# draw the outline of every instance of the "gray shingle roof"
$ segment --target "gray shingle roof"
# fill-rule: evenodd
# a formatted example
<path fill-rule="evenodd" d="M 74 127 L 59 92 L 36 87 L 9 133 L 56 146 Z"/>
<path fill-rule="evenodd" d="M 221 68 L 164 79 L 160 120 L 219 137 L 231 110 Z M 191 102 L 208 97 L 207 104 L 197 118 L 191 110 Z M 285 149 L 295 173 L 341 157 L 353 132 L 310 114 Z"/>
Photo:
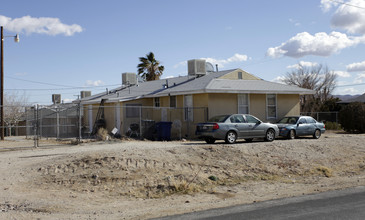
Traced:
<path fill-rule="evenodd" d="M 108 99 L 108 102 L 123 101 L 131 100 L 148 97 L 158 97 L 170 95 L 196 94 L 199 93 L 258 93 L 265 94 L 269 93 L 280 94 L 314 94 L 313 90 L 304 89 L 296 86 L 291 86 L 283 84 L 271 82 L 263 80 L 240 80 L 218 79 L 220 77 L 236 70 L 236 69 L 214 72 L 197 78 L 190 76 L 177 77 L 152 81 L 145 82 L 129 87 L 120 87 L 109 92 L 110 94 L 102 93 L 80 100 L 84 103 L 97 103 L 101 101 L 101 99 Z M 167 87 L 163 86 L 167 84 Z"/>

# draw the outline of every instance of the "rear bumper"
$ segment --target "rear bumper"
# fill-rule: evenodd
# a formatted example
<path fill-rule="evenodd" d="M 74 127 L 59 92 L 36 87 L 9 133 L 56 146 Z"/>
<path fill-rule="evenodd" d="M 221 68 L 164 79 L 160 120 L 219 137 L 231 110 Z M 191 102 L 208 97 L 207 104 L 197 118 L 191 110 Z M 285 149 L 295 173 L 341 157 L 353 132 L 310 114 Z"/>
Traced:
<path fill-rule="evenodd" d="M 196 133 L 195 133 L 198 137 L 199 138 L 203 139 L 206 138 L 220 139 L 224 139 L 225 138 L 225 134 L 222 133 L 217 130 L 213 131 L 196 131 Z"/>

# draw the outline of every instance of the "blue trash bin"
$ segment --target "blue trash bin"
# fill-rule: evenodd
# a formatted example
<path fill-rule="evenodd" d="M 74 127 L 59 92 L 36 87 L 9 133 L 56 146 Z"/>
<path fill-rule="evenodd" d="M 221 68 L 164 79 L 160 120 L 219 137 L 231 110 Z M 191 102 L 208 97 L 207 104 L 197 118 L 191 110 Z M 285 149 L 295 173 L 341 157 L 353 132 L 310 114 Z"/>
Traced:
<path fill-rule="evenodd" d="M 157 136 L 157 140 L 162 141 L 170 141 L 171 139 L 171 128 L 172 122 L 157 122 L 155 125 L 156 132 Z"/>

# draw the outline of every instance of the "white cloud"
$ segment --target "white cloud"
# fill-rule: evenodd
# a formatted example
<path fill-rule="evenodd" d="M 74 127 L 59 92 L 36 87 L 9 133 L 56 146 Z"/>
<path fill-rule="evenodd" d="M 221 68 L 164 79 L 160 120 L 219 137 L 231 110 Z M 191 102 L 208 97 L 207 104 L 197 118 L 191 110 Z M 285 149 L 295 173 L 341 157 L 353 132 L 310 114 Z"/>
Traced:
<path fill-rule="evenodd" d="M 295 25 L 293 26 L 299 26 L 302 24 L 294 19 L 291 19 L 290 17 L 289 22 L 293 24 Z"/>
<path fill-rule="evenodd" d="M 277 77 L 271 80 L 271 82 L 282 83 L 284 82 L 282 81 L 286 78 L 283 76 L 277 76 Z"/>
<path fill-rule="evenodd" d="M 356 89 L 352 87 L 348 88 L 346 88 L 342 90 L 341 94 L 345 94 L 354 95 L 359 94 L 359 91 Z"/>
<path fill-rule="evenodd" d="M 99 80 L 94 81 L 90 80 L 87 80 L 85 84 L 87 86 L 100 86 L 105 84 L 103 81 Z"/>
<path fill-rule="evenodd" d="M 246 55 L 235 53 L 233 56 L 226 59 L 205 58 L 199 58 L 207 61 L 205 62 L 209 62 L 212 63 L 215 67 L 215 64 L 218 64 L 219 67 L 224 67 L 224 65 L 232 63 L 241 62 L 248 61 L 246 60 L 252 59 Z M 177 68 L 181 66 L 187 66 L 187 61 L 183 61 L 176 64 L 172 67 Z"/>
<path fill-rule="evenodd" d="M 364 11 L 365 5 L 365 1 L 363 0 L 350 0 L 340 5 L 335 12 L 331 20 L 331 26 L 335 28 L 340 28 L 345 30 L 349 33 L 354 34 L 365 34 L 365 15 Z"/>
<path fill-rule="evenodd" d="M 187 66 L 187 61 L 181 61 L 183 62 L 179 62 L 179 63 L 174 65 L 174 66 L 172 67 L 177 68 L 181 66 Z"/>
<path fill-rule="evenodd" d="M 365 77 L 365 73 L 361 73 L 357 74 L 356 79 L 355 77 L 354 83 L 364 83 Z"/>
<path fill-rule="evenodd" d="M 236 53 L 232 57 L 225 59 L 206 58 L 202 58 L 200 59 L 204 59 L 208 62 L 212 63 L 213 65 L 218 64 L 219 67 L 224 67 L 224 65 L 237 62 L 243 62 L 249 60 L 247 59 L 251 59 L 246 55 L 244 55 Z"/>
<path fill-rule="evenodd" d="M 322 32 L 312 35 L 306 32 L 302 32 L 293 37 L 286 42 L 276 47 L 272 47 L 267 50 L 267 55 L 273 57 L 287 56 L 290 57 L 298 58 L 309 55 L 324 56 L 329 56 L 339 51 L 348 47 L 354 46 L 360 43 L 365 42 L 365 37 L 352 37 L 340 32 L 332 32 L 329 34 Z"/>
<path fill-rule="evenodd" d="M 344 71 L 334 71 L 334 75 L 335 74 L 340 77 L 347 78 L 351 77 L 351 76 L 348 72 Z"/>
<path fill-rule="evenodd" d="M 329 0 L 321 0 L 321 4 L 320 6 L 324 12 L 328 12 L 333 6 L 338 6 L 339 4 L 339 3 Z"/>
<path fill-rule="evenodd" d="M 314 62 L 301 61 L 297 64 L 287 66 L 287 68 L 292 69 L 298 69 L 302 66 L 303 67 L 309 67 L 318 66 L 318 63 Z"/>
<path fill-rule="evenodd" d="M 364 62 L 354 63 L 350 64 L 346 66 L 347 70 L 347 71 L 352 72 L 365 71 L 365 61 L 362 61 Z"/>
<path fill-rule="evenodd" d="M 66 36 L 71 36 L 75 34 L 83 31 L 83 29 L 80 25 L 74 24 L 70 25 L 64 24 L 57 18 L 45 17 L 41 17 L 37 18 L 29 16 L 24 16 L 20 18 L 14 18 L 14 19 L 1 15 L 0 16 L 0 25 L 5 27 L 7 31 L 11 31 L 12 32 L 30 34 L 34 33 L 52 35 L 57 35 L 62 34 Z"/>

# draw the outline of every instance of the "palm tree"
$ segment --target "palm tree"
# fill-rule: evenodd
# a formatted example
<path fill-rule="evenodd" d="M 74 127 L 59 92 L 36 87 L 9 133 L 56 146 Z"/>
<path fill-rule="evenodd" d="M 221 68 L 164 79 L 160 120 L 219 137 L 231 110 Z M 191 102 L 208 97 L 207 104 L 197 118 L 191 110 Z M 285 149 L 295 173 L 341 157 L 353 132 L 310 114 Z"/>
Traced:
<path fill-rule="evenodd" d="M 138 70 L 138 74 L 145 78 L 147 81 L 158 80 L 163 73 L 164 69 L 164 66 L 160 66 L 160 62 L 156 60 L 154 55 L 151 51 L 149 54 L 146 54 L 146 57 L 139 57 L 139 59 L 141 63 L 137 65 Z"/>

